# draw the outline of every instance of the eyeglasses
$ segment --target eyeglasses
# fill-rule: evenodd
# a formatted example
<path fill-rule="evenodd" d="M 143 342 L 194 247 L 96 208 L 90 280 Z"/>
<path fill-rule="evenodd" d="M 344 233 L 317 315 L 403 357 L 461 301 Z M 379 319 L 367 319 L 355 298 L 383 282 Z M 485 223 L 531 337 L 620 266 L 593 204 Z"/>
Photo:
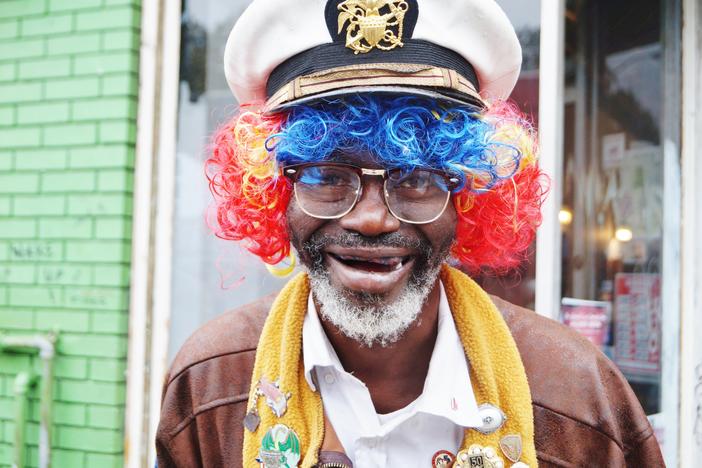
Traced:
<path fill-rule="evenodd" d="M 460 179 L 454 175 L 443 171 L 429 168 L 401 169 L 369 169 L 342 163 L 321 162 L 285 166 L 282 173 L 293 182 L 296 200 L 301 210 L 310 216 L 321 219 L 335 219 L 340 218 L 351 212 L 362 196 L 362 176 L 382 176 L 384 181 L 383 191 L 386 205 L 391 214 L 401 221 L 413 224 L 424 224 L 433 222 L 443 214 L 450 198 L 450 192 L 460 184 Z"/>

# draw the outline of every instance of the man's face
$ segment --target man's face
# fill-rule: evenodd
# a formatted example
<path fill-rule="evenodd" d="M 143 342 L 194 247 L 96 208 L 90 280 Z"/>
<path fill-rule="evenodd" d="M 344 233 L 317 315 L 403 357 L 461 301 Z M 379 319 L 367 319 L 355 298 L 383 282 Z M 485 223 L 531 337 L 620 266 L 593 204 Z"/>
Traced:
<path fill-rule="evenodd" d="M 382 177 L 364 175 L 362 195 L 353 210 L 341 218 L 329 220 L 313 218 L 302 211 L 293 196 L 287 211 L 288 229 L 292 243 L 310 274 L 312 289 L 323 315 L 347 335 L 369 346 L 376 344 L 386 345 L 397 340 L 417 317 L 426 298 L 436 282 L 440 266 L 447 257 L 454 238 L 457 220 L 455 210 L 451 203 L 437 220 L 431 223 L 418 225 L 401 222 L 389 212 L 384 200 Z M 363 167 L 378 168 L 365 157 L 345 158 L 347 162 Z"/>

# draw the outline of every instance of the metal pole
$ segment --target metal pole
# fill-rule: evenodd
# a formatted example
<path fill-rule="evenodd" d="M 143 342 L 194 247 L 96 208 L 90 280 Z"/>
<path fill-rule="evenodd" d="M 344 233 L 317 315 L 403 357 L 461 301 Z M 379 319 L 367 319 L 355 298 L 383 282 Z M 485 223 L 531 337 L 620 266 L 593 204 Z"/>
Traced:
<path fill-rule="evenodd" d="M 14 382 L 15 407 L 14 428 L 13 468 L 25 468 L 25 437 L 29 390 L 33 386 L 34 378 L 27 372 L 22 372 L 16 375 Z"/>
<path fill-rule="evenodd" d="M 40 401 L 39 468 L 50 468 L 51 462 L 51 424 L 53 397 L 52 393 L 53 383 L 53 362 L 55 355 L 56 334 L 50 334 L 46 336 L 10 336 L 0 335 L 0 351 L 33 354 L 38 353 L 42 361 L 42 386 Z M 15 437 L 22 437 L 21 445 L 15 445 L 15 450 L 23 451 L 24 447 L 23 439 L 24 435 L 23 429 L 21 435 L 16 432 Z M 26 418 L 26 408 L 23 408 L 21 424 L 23 425 Z M 16 384 L 24 382 L 18 373 Z M 19 417 L 20 408 L 18 408 L 16 416 Z"/>

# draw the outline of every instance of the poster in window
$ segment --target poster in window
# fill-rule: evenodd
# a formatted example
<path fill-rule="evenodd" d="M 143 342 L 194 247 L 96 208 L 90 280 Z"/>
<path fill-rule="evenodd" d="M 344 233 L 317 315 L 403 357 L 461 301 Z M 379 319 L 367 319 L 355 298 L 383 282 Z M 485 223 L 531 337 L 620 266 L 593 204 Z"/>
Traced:
<path fill-rule="evenodd" d="M 561 304 L 561 319 L 564 324 L 577 331 L 602 350 L 608 343 L 609 339 L 609 332 L 611 317 L 611 303 L 602 301 L 591 301 L 572 298 L 563 298 Z"/>
<path fill-rule="evenodd" d="M 621 370 L 629 380 L 643 382 L 656 381 L 659 377 L 661 369 L 661 282 L 659 274 L 643 273 L 619 273 L 615 275 L 614 320 L 614 360 Z"/>

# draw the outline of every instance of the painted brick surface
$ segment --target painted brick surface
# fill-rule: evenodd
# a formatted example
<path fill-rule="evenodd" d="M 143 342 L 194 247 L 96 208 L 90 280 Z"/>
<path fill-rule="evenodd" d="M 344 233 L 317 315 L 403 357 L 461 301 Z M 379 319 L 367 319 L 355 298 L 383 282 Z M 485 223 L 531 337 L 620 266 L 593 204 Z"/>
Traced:
<path fill-rule="evenodd" d="M 53 467 L 115 467 L 123 465 L 124 408 L 125 400 L 133 171 L 138 87 L 140 0 L 0 0 L 0 334 L 30 334 L 60 331 L 55 368 L 52 459 Z M 14 423 L 13 379 L 17 372 L 41 372 L 40 361 L 34 356 L 0 353 L 0 467 L 11 466 Z M 26 431 L 28 465 L 37 466 L 39 406 L 36 389 L 32 393 Z"/>

